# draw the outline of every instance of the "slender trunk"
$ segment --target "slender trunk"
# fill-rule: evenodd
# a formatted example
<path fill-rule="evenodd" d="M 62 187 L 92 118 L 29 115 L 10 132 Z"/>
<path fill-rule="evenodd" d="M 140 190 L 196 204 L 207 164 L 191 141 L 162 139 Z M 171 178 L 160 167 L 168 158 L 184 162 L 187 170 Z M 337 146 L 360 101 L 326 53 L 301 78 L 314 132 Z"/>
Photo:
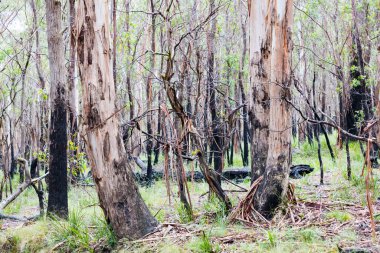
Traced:
<path fill-rule="evenodd" d="M 128 95 L 129 105 L 130 111 L 129 120 L 132 120 L 134 117 L 134 101 L 132 92 L 131 75 L 132 70 L 131 68 L 131 64 L 128 62 L 126 77 L 126 83 Z M 126 0 L 126 34 L 130 33 L 130 4 L 131 0 Z M 128 36 L 127 43 L 127 55 L 131 55 L 131 45 L 130 36 Z"/>
<path fill-rule="evenodd" d="M 30 60 L 31 54 L 31 44 L 27 50 L 27 57 L 25 65 L 22 68 L 20 64 L 21 76 L 21 87 L 22 85 L 21 92 L 21 103 L 20 110 L 21 112 L 19 120 L 20 121 L 21 139 L 20 151 L 19 151 L 22 157 L 26 156 L 25 152 L 26 150 L 27 135 L 26 128 L 24 120 L 25 110 L 25 100 L 26 102 L 25 94 L 26 86 L 25 88 L 26 82 L 26 75 Z"/>
<path fill-rule="evenodd" d="M 161 132 L 163 132 L 162 127 L 163 129 L 162 122 L 162 114 L 161 105 L 163 102 L 162 96 L 163 97 L 162 91 L 161 88 L 158 92 L 158 104 L 157 123 L 157 130 L 156 135 L 159 136 L 161 135 Z M 160 145 L 159 141 L 156 141 L 156 144 L 154 150 L 154 156 L 155 154 L 154 160 L 154 164 L 157 164 L 159 160 L 160 149 Z M 160 32 L 160 43 L 161 51 L 163 51 L 164 45 L 163 40 L 164 38 L 163 33 L 163 29 L 161 25 Z M 158 73 L 163 73 L 164 61 L 163 57 L 161 57 L 160 66 L 160 72 Z"/>
<path fill-rule="evenodd" d="M 167 0 L 165 2 L 166 11 L 165 22 L 167 45 L 167 49 L 168 55 L 166 59 L 166 66 L 165 73 L 163 77 L 164 88 L 165 88 L 167 95 L 176 114 L 175 122 L 176 126 L 172 126 L 175 145 L 176 145 L 175 150 L 177 152 L 177 156 L 182 156 L 182 151 L 180 139 L 182 135 L 182 130 L 183 130 L 185 121 L 182 118 L 186 115 L 182 115 L 184 111 L 181 101 L 181 97 L 184 94 L 180 91 L 177 92 L 171 83 L 171 79 L 174 73 L 174 59 L 172 58 L 174 54 L 173 49 L 173 37 L 172 39 L 173 32 L 170 19 L 171 13 L 171 8 L 173 5 Z M 184 177 L 182 176 L 184 173 L 184 169 L 183 165 L 182 158 L 178 158 L 176 165 L 178 188 L 178 194 L 180 197 L 181 202 L 189 213 L 191 213 L 191 208 L 190 203 L 186 196 L 186 188 Z M 166 118 L 171 117 L 166 111 Z M 178 94 L 180 97 L 176 97 L 178 92 Z"/>
<path fill-rule="evenodd" d="M 324 177 L 323 162 L 321 154 L 320 132 L 321 125 L 317 125 L 314 129 L 315 133 L 313 134 L 316 136 L 318 147 L 318 157 L 320 168 L 320 184 L 323 185 L 324 183 Z M 316 97 L 316 77 L 317 79 L 315 67 L 314 65 L 313 82 L 312 86 L 313 98 L 313 107 L 316 108 L 317 108 Z M 319 115 L 315 112 L 315 116 L 314 119 L 316 120 L 321 119 L 317 116 Z"/>
<path fill-rule="evenodd" d="M 152 126 L 153 117 L 151 112 L 149 112 L 152 108 L 153 92 L 152 83 L 153 77 L 154 79 L 153 73 L 155 68 L 156 52 L 156 42 L 155 38 L 156 34 L 156 22 L 155 15 L 151 15 L 151 48 L 152 54 L 150 60 L 150 73 L 148 77 L 146 89 L 147 105 L 147 109 L 148 113 L 147 118 L 147 131 L 149 135 L 146 145 L 147 159 L 147 176 L 149 183 L 151 180 L 153 171 L 152 164 L 152 157 L 153 141 L 151 137 L 153 133 Z M 154 0 L 150 0 L 150 9 L 151 13 L 155 13 Z"/>
<path fill-rule="evenodd" d="M 70 140 L 74 147 L 72 150 L 70 149 L 71 154 L 70 155 L 76 160 L 78 150 L 77 149 L 79 144 L 78 127 L 77 115 L 78 109 L 78 97 L 76 84 L 75 79 L 76 53 L 75 25 L 75 15 L 76 17 L 75 8 L 75 0 L 69 0 L 69 14 L 70 36 L 70 59 L 68 71 L 68 93 L 67 97 L 68 105 L 68 109 Z M 77 164 L 73 162 L 70 166 L 71 179 L 74 184 L 75 180 L 74 179 L 78 177 L 80 172 Z"/>
<path fill-rule="evenodd" d="M 10 144 L 10 155 L 11 159 L 10 168 L 10 177 L 12 180 L 15 173 L 16 173 L 17 167 L 16 161 L 15 158 L 14 144 L 14 140 L 15 138 L 13 129 L 12 120 L 9 121 L 9 126 Z M 12 184 L 10 184 L 10 189 L 12 193 Z M 20 180 L 21 182 L 21 179 Z"/>
<path fill-rule="evenodd" d="M 249 131 L 248 112 L 247 107 L 248 107 L 246 103 L 247 101 L 243 84 L 243 74 L 245 62 L 247 47 L 246 24 L 242 21 L 241 20 L 241 25 L 243 37 L 243 45 L 242 54 L 240 62 L 240 67 L 238 77 L 238 81 L 241 93 L 241 95 L 243 106 L 243 166 L 248 166 L 248 154 L 249 150 L 248 143 Z"/>
<path fill-rule="evenodd" d="M 116 92 L 117 88 L 117 72 L 116 59 L 117 41 L 117 17 L 116 13 L 117 7 L 117 0 L 112 0 L 112 17 L 113 33 L 112 40 L 113 38 L 112 45 L 112 57 L 113 73 L 113 77 L 115 89 Z"/>
<path fill-rule="evenodd" d="M 350 139 L 346 138 L 345 143 L 346 156 L 347 164 L 347 176 L 348 180 L 351 180 L 351 164 L 350 153 L 349 144 L 349 140 Z"/>
<path fill-rule="evenodd" d="M 377 83 L 375 96 L 375 100 L 377 108 L 376 109 L 378 121 L 380 118 L 380 43 L 377 49 Z M 380 143 L 380 126 L 378 126 L 377 137 L 377 142 Z"/>
<path fill-rule="evenodd" d="M 35 0 L 31 0 L 30 2 L 33 14 L 33 29 L 35 32 L 35 58 L 36 68 L 38 75 L 39 82 L 39 86 L 43 91 L 45 88 L 45 80 L 44 75 L 41 69 L 41 61 L 39 40 L 39 30 L 37 24 L 38 17 L 37 14 L 37 10 Z M 47 101 L 42 98 L 39 103 L 39 116 L 37 119 L 38 123 L 36 127 L 40 129 L 36 130 L 38 134 L 36 137 L 37 142 L 39 143 L 38 148 L 41 151 L 45 145 L 45 135 L 46 137 L 45 128 L 45 121 L 46 115 Z M 38 164 L 38 172 L 40 167 L 40 164 Z"/>
<path fill-rule="evenodd" d="M 207 40 L 208 48 L 207 70 L 208 68 L 207 84 L 209 91 L 210 100 L 209 102 L 209 106 L 211 114 L 212 126 L 212 142 L 210 152 L 210 156 L 213 156 L 214 164 L 214 170 L 221 174 L 223 169 L 223 161 L 222 157 L 223 143 L 223 137 L 222 122 L 221 122 L 217 112 L 217 100 L 215 84 L 215 71 L 214 67 L 215 61 L 215 43 L 216 23 L 217 19 L 215 18 L 212 22 L 210 31 L 209 31 Z M 210 0 L 210 13 L 214 12 L 215 6 L 215 0 Z M 219 184 L 221 181 L 220 176 L 218 176 Z"/>

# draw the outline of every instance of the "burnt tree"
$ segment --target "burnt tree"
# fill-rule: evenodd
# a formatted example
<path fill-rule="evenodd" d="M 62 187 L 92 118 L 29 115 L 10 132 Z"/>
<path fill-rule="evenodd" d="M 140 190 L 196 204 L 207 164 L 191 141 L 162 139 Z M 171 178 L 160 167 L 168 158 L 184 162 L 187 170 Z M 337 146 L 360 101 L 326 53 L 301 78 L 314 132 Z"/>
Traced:
<path fill-rule="evenodd" d="M 62 21 L 61 1 L 57 0 L 46 0 L 47 39 L 48 44 L 50 75 L 50 101 L 51 111 L 49 131 L 49 151 L 49 186 L 48 205 L 47 212 L 65 218 L 67 217 L 68 213 L 67 178 L 67 135 L 66 82 L 66 72 L 64 50 L 64 43 L 62 33 Z"/>

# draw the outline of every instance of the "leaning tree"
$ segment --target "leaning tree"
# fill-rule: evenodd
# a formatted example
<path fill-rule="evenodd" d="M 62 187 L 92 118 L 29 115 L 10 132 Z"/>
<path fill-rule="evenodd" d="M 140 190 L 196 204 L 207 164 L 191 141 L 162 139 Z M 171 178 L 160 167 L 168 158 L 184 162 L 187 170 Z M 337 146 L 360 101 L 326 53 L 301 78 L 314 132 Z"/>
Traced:
<path fill-rule="evenodd" d="M 131 167 L 131 162 L 128 158 L 119 132 L 119 124 L 118 111 L 115 104 L 116 97 L 113 74 L 113 67 L 111 63 L 111 52 L 109 24 L 110 17 L 107 1 L 101 0 L 83 0 L 78 2 L 77 15 L 77 47 L 78 63 L 82 88 L 83 118 L 83 125 L 82 134 L 84 138 L 87 152 L 91 165 L 93 176 L 100 202 L 106 218 L 119 238 L 124 237 L 131 239 L 139 238 L 151 232 L 158 224 L 143 201 L 133 178 L 133 173 Z"/>

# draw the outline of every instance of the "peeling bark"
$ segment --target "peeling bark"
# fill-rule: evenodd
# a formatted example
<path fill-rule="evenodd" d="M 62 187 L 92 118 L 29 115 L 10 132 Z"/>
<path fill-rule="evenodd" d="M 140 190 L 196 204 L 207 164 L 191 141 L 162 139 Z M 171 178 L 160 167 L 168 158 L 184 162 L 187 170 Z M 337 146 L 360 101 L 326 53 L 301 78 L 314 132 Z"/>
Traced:
<path fill-rule="evenodd" d="M 270 70 L 268 79 L 269 83 L 269 95 L 270 99 L 269 110 L 269 132 L 268 139 L 264 139 L 268 144 L 266 167 L 263 176 L 263 180 L 254 196 L 254 207 L 265 217 L 269 219 L 272 218 L 275 210 L 282 202 L 287 190 L 291 158 L 291 107 L 285 100 L 290 100 L 290 89 L 291 79 L 290 75 L 291 47 L 291 30 L 293 18 L 293 0 L 269 0 L 265 1 L 270 9 L 271 25 Z M 262 30 L 265 26 L 263 22 L 259 28 Z M 265 19 L 267 21 L 269 16 L 267 15 Z M 252 35 L 255 36 L 254 29 Z"/>
<path fill-rule="evenodd" d="M 270 5 L 272 1 L 255 0 L 251 0 L 249 12 L 250 50 L 250 81 L 252 89 L 252 102 L 250 116 L 252 131 L 252 143 L 251 154 L 252 164 L 251 162 L 252 177 L 251 182 L 253 182 L 263 174 L 265 170 L 268 151 L 269 123 L 269 108 L 270 104 L 269 97 L 269 87 L 271 63 L 272 27 L 271 29 L 272 9 Z"/>
<path fill-rule="evenodd" d="M 83 116 L 83 134 L 86 144 L 87 153 L 91 164 L 92 172 L 101 206 L 106 218 L 119 238 L 137 239 L 153 231 L 158 224 L 143 201 L 134 180 L 131 166 L 119 133 L 119 117 L 115 114 L 116 108 L 115 102 L 116 98 L 111 60 L 109 21 L 110 17 L 107 2 L 100 0 L 84 0 L 79 2 L 77 13 L 77 26 L 78 30 L 77 51 L 79 58 L 79 67 L 82 86 Z"/>

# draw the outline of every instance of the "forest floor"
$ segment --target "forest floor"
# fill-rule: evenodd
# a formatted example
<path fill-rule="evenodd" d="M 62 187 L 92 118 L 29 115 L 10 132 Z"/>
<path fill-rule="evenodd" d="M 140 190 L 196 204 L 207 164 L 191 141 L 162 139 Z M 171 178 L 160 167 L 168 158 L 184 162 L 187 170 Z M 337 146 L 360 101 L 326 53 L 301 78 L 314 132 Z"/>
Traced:
<path fill-rule="evenodd" d="M 373 169 L 374 183 L 372 187 L 375 219 L 377 231 L 377 240 L 372 240 L 369 213 L 367 206 L 365 178 L 360 176 L 363 165 L 363 158 L 358 143 L 350 143 L 353 175 L 351 182 L 346 179 L 346 156 L 344 151 L 335 149 L 336 163 L 332 162 L 324 141 L 322 141 L 324 167 L 325 169 L 324 186 L 319 184 L 320 175 L 317 154 L 317 145 L 301 144 L 293 143 L 293 164 L 308 164 L 315 168 L 314 172 L 299 180 L 290 180 L 295 186 L 296 203 L 284 205 L 273 221 L 268 223 L 246 225 L 238 223 L 230 224 L 227 219 L 225 209 L 217 199 L 207 197 L 208 186 L 204 183 L 189 183 L 194 214 L 194 220 L 190 219 L 176 198 L 176 184 L 171 182 L 171 201 L 167 196 L 165 183 L 157 180 L 151 187 L 141 187 L 140 191 L 148 206 L 161 224 L 157 232 L 137 241 L 117 240 L 107 225 L 98 204 L 96 192 L 92 187 L 72 187 L 69 192 L 69 201 L 70 215 L 68 221 L 54 220 L 44 218 L 33 222 L 25 222 L 4 220 L 0 220 L 0 252 L 88 252 L 112 249 L 116 252 L 380 252 L 380 193 L 379 189 L 380 169 Z M 5 215 L 32 216 L 38 212 L 38 200 L 32 188 L 25 192 L 4 210 Z M 235 206 L 245 193 L 228 192 Z M 223 187 L 227 190 L 237 190 L 235 186 L 223 181 Z M 248 189 L 250 180 L 246 179 L 238 184 Z M 240 161 L 236 161 L 234 168 L 241 167 Z M 362 251 L 347 251 L 353 249 Z"/>

